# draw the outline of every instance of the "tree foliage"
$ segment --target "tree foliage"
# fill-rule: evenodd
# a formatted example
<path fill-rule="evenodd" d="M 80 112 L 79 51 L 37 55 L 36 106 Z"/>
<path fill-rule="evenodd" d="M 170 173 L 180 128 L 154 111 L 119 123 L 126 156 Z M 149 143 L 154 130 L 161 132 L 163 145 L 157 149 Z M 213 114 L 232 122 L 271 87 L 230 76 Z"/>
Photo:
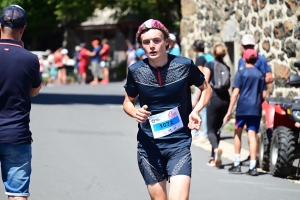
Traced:
<path fill-rule="evenodd" d="M 55 15 L 56 20 L 57 20 L 63 23 L 63 25 L 67 25 L 70 24 L 84 20 L 88 17 L 91 16 L 98 4 L 96 0 L 48 0 L 47 3 L 55 7 L 55 10 L 53 14 Z"/>
<path fill-rule="evenodd" d="M 2 0 L 0 3 L 0 7 L 1 11 L 5 6 L 12 4 L 18 4 L 26 10 L 27 14 L 27 34 L 30 32 L 30 37 L 51 35 L 52 33 L 56 33 L 79 23 L 80 22 L 85 20 L 93 14 L 96 7 L 101 9 L 107 7 L 114 8 L 118 8 L 114 17 L 120 20 L 120 21 L 128 19 L 129 16 L 134 18 L 135 21 L 142 22 L 151 18 L 160 20 L 173 32 L 178 30 L 178 23 L 181 17 L 181 13 L 180 0 Z"/>
<path fill-rule="evenodd" d="M 31 29 L 35 27 L 39 28 L 43 27 L 43 30 L 36 30 L 35 33 L 43 33 L 48 27 L 52 29 L 57 25 L 68 26 L 84 20 L 88 17 L 91 16 L 95 8 L 105 8 L 103 7 L 119 8 L 115 15 L 116 18 L 123 19 L 129 15 L 133 15 L 142 22 L 150 18 L 158 19 L 170 27 L 180 20 L 181 17 L 180 12 L 180 0 L 2 0 L 0 4 L 0 9 L 10 4 L 18 4 L 26 10 L 28 19 L 28 25 Z"/>
<path fill-rule="evenodd" d="M 19 5 L 26 10 L 27 18 L 27 29 L 31 29 L 30 30 L 32 36 L 37 36 L 41 35 L 48 34 L 54 31 L 57 26 L 57 21 L 54 17 L 53 13 L 54 11 L 54 7 L 48 6 L 44 0 L 3 0 L 0 4 L 1 10 L 8 5 L 15 4 Z"/>
<path fill-rule="evenodd" d="M 172 31 L 177 31 L 179 27 L 179 22 L 181 18 L 181 0 L 102 0 L 99 4 L 100 8 L 106 7 L 110 7 L 119 8 L 115 15 L 116 18 L 122 19 L 126 18 L 130 14 L 135 16 L 142 22 L 150 18 L 159 20 L 167 26 Z"/>

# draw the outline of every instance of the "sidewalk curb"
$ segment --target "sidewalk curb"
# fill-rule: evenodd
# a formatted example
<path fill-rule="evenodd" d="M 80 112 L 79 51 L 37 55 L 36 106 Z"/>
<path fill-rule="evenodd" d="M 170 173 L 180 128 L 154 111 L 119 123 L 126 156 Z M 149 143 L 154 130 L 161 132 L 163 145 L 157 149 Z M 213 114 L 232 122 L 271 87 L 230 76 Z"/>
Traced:
<path fill-rule="evenodd" d="M 234 145 L 228 142 L 227 142 L 221 140 L 219 144 L 219 148 L 223 150 L 222 157 L 223 157 L 232 161 L 234 160 Z M 197 147 L 199 147 L 209 152 L 211 151 L 211 144 L 208 142 L 204 142 L 204 143 L 197 139 L 193 139 L 192 144 L 193 145 Z M 241 160 L 242 160 L 246 159 L 249 155 L 249 150 L 242 148 L 241 151 Z"/>
<path fill-rule="evenodd" d="M 234 145 L 228 142 L 223 141 L 221 140 L 219 144 L 219 148 L 220 148 L 223 150 L 222 157 L 232 161 L 234 160 Z M 192 145 L 203 149 L 209 152 L 211 151 L 211 143 L 210 145 L 209 141 L 205 142 L 202 142 L 198 139 L 193 139 L 192 141 Z M 249 155 L 249 150 L 242 148 L 241 149 L 241 160 L 242 160 L 246 159 Z M 298 184 L 300 185 L 300 180 L 294 180 L 286 178 L 284 179 L 286 180 L 293 183 Z M 271 174 L 268 172 L 264 171 L 259 168 L 258 167 L 258 171 L 261 172 Z"/>

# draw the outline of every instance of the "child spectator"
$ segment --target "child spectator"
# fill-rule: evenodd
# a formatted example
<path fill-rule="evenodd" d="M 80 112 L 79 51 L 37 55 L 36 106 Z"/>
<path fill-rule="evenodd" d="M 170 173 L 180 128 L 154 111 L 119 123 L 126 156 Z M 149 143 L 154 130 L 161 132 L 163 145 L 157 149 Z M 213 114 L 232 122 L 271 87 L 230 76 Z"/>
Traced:
<path fill-rule="evenodd" d="M 259 131 L 260 122 L 261 118 L 261 105 L 263 100 L 266 96 L 266 86 L 264 76 L 254 65 L 258 58 L 257 52 L 253 49 L 246 49 L 243 54 L 243 58 L 245 62 L 245 66 L 241 71 L 241 69 L 236 73 L 233 85 L 233 90 L 230 103 L 227 114 L 224 118 L 223 122 L 224 124 L 228 122 L 232 114 L 233 108 L 238 98 L 236 110 L 236 121 L 234 139 L 235 153 L 233 166 L 229 168 L 229 173 L 241 173 L 240 153 L 241 149 L 241 136 L 244 126 L 246 125 L 248 133 L 248 137 L 250 149 L 250 163 L 249 170 L 245 173 L 248 175 L 257 176 L 258 174 L 256 167 L 256 152 L 258 143 L 256 139 L 256 135 Z"/>

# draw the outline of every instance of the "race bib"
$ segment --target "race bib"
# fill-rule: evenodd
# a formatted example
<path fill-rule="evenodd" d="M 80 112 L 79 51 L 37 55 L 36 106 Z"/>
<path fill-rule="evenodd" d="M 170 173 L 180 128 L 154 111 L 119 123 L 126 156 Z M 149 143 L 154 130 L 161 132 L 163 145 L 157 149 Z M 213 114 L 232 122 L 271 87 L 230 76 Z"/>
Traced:
<path fill-rule="evenodd" d="M 172 109 L 171 109 L 155 115 L 152 115 L 148 117 L 153 134 L 153 135 L 155 139 L 158 138 L 168 135 L 174 132 L 183 127 L 183 124 L 177 107 Z"/>

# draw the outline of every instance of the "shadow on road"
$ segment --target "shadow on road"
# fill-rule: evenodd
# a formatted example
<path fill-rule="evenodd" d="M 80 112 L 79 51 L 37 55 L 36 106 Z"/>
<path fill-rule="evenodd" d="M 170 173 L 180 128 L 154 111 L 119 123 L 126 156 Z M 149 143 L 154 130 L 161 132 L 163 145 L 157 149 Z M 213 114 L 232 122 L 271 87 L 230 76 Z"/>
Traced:
<path fill-rule="evenodd" d="M 224 136 L 226 137 L 222 137 L 219 139 L 224 140 L 229 140 L 235 138 L 232 136 Z"/>
<path fill-rule="evenodd" d="M 32 104 L 47 104 L 51 105 L 56 104 L 93 104 L 97 105 L 106 104 L 113 104 L 122 105 L 124 100 L 124 96 L 122 95 L 101 95 L 81 94 L 59 94 L 47 93 L 43 93 L 31 99 Z"/>

